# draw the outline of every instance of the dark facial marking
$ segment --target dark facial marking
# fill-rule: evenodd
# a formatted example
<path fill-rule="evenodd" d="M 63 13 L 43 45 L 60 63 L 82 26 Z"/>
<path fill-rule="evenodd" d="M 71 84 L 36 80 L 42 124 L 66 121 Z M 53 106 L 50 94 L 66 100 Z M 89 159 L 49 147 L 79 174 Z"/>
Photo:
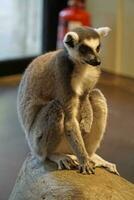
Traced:
<path fill-rule="evenodd" d="M 100 50 L 101 44 L 99 44 L 96 49 L 97 52 L 101 51 Z"/>
<path fill-rule="evenodd" d="M 84 44 L 81 44 L 79 47 L 79 52 L 82 54 L 92 54 L 93 52 L 92 48 L 91 48 L 88 46 Z"/>

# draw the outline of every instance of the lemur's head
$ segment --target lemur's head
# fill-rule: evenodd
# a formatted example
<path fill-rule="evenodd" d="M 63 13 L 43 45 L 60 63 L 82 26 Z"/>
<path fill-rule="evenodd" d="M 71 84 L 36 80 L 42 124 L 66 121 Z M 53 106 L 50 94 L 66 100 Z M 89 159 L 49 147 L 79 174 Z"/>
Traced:
<path fill-rule="evenodd" d="M 87 27 L 80 27 L 76 28 L 66 34 L 63 41 L 65 49 L 66 49 L 71 59 L 75 61 L 75 62 L 84 63 L 82 64 L 86 63 L 93 66 L 96 66 L 101 64 L 101 61 L 98 55 L 100 50 L 101 45 L 101 41 L 100 41 L 102 37 L 107 35 L 109 33 L 110 29 L 111 28 L 106 27 L 98 28 L 95 29 Z"/>

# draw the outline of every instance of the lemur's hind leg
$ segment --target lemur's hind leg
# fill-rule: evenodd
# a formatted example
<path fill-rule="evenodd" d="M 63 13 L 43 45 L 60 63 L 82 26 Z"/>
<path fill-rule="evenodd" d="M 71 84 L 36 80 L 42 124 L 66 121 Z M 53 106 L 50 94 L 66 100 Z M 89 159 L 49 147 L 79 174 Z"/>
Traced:
<path fill-rule="evenodd" d="M 30 129 L 29 136 L 28 134 L 29 140 L 29 145 L 36 156 L 42 161 L 43 161 L 47 158 L 52 161 L 56 163 L 58 167 L 58 169 L 62 169 L 64 168 L 69 169 L 78 166 L 78 162 L 76 156 L 63 154 L 62 152 L 58 153 L 54 153 L 56 149 L 63 137 L 64 133 L 64 113 L 62 107 L 59 102 L 58 100 L 52 100 L 42 107 L 36 116 Z"/>
<path fill-rule="evenodd" d="M 68 169 L 73 168 L 78 166 L 78 162 L 76 156 L 67 154 L 62 153 L 64 152 L 55 153 L 55 150 L 59 145 L 64 136 L 64 113 L 61 105 L 59 101 L 57 100 L 52 100 L 42 107 L 36 116 L 30 129 L 29 138 L 29 144 L 31 148 L 31 149 L 38 158 L 42 161 L 43 161 L 47 158 L 57 164 L 59 169 L 65 168 Z"/>
<path fill-rule="evenodd" d="M 96 151 L 100 145 L 102 139 L 105 131 L 107 120 L 107 105 L 106 100 L 104 96 L 99 89 L 94 89 L 89 95 L 89 100 L 91 103 L 92 108 L 93 112 L 93 121 L 91 127 L 90 134 L 85 135 L 84 140 L 86 148 L 87 151 L 91 159 L 95 165 L 94 167 L 104 167 L 109 171 L 118 174 L 115 164 L 108 162 L 103 159 L 99 156 L 95 154 Z"/>
<path fill-rule="evenodd" d="M 64 126 L 63 128 L 64 114 L 62 108 L 58 100 L 52 100 L 42 107 L 36 116 L 33 122 L 28 135 L 29 139 L 29 146 L 30 146 L 32 151 L 37 155 L 40 160 L 45 160 L 50 153 L 56 148 L 60 141 L 61 136 L 62 138 Z"/>
<path fill-rule="evenodd" d="M 36 129 L 34 130 L 41 132 L 37 135 L 41 135 L 37 138 L 38 145 L 37 146 L 39 156 L 41 153 L 41 157 L 45 160 L 47 158 L 52 161 L 56 163 L 58 165 L 58 169 L 70 169 L 78 166 L 78 161 L 75 155 L 65 154 L 59 151 L 59 153 L 55 153 L 55 150 L 58 146 L 61 140 L 63 139 L 64 135 L 64 113 L 59 101 L 58 100 L 54 100 L 50 102 L 44 107 L 42 109 L 39 113 L 36 119 L 32 128 L 32 130 Z"/>

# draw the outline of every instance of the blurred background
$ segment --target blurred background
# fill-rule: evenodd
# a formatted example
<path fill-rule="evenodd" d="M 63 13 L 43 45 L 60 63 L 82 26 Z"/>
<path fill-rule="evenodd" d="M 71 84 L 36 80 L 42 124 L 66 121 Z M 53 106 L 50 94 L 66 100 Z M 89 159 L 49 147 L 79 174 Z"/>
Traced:
<path fill-rule="evenodd" d="M 18 121 L 16 107 L 17 90 L 22 75 L 25 69 L 32 60 L 39 55 L 49 51 L 53 50 L 62 45 L 61 41 L 64 34 L 70 27 L 82 25 L 87 25 L 95 27 L 108 26 L 112 29 L 109 36 L 103 41 L 101 54 L 102 60 L 102 75 L 97 87 L 101 89 L 107 99 L 109 108 L 109 116 L 107 130 L 103 141 L 101 147 L 98 152 L 103 158 L 116 163 L 121 176 L 134 183 L 134 94 L 134 33 L 134 0 L 85 0 L 37 0 L 25 0 L 21 1 L 17 0 L 0 0 L 0 200 L 7 200 L 10 194 L 21 166 L 29 150 L 24 134 Z"/>

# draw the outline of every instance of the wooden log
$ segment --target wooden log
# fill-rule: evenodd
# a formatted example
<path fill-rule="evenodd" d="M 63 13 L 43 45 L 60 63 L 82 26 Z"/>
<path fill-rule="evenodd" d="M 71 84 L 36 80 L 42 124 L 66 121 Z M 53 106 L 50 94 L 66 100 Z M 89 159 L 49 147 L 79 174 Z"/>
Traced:
<path fill-rule="evenodd" d="M 40 163 L 30 154 L 25 161 L 19 174 L 12 192 L 10 196 L 9 200 L 64 200 L 134 200 L 134 185 L 121 177 L 108 172 L 104 169 L 96 169 L 95 175 L 83 175 L 79 173 L 75 170 L 57 170 L 57 165 L 47 160 L 45 163 Z"/>

